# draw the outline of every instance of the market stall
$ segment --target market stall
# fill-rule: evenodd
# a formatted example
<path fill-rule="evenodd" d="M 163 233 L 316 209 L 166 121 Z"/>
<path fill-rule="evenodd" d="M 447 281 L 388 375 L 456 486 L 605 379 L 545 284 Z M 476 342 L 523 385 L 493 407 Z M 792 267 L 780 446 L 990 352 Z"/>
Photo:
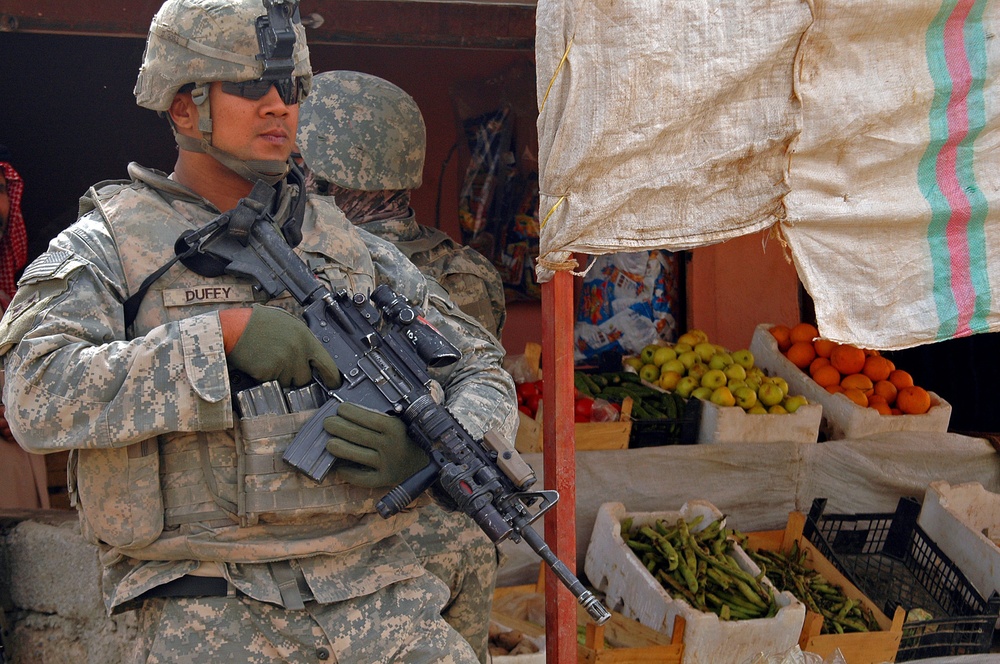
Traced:
<path fill-rule="evenodd" d="M 585 269 L 581 256 L 640 249 L 701 247 L 771 227 L 776 244 L 787 252 L 815 306 L 817 335 L 831 342 L 884 351 L 997 330 L 998 310 L 990 296 L 1000 263 L 990 258 L 997 209 L 993 144 L 997 120 L 992 31 L 997 9 L 980 2 L 777 2 L 717 3 L 670 9 L 635 1 L 597 6 L 542 1 L 538 4 L 536 51 L 539 108 L 540 254 L 537 272 L 543 284 L 543 431 L 546 486 L 563 492 L 562 503 L 547 516 L 546 535 L 556 553 L 581 565 L 599 504 L 620 499 L 632 510 L 675 510 L 692 498 L 708 499 L 743 528 L 780 528 L 792 510 L 809 510 L 813 498 L 827 497 L 840 511 L 893 510 L 900 496 L 922 497 L 930 481 L 979 482 L 988 490 L 997 490 L 997 452 L 984 440 L 941 431 L 879 431 L 821 443 L 759 442 L 750 437 L 739 443 L 574 453 L 574 369 L 571 355 L 572 277 Z M 547 662 L 576 661 L 571 598 L 559 589 L 546 595 Z M 739 285 L 752 303 L 764 281 L 755 275 Z"/>

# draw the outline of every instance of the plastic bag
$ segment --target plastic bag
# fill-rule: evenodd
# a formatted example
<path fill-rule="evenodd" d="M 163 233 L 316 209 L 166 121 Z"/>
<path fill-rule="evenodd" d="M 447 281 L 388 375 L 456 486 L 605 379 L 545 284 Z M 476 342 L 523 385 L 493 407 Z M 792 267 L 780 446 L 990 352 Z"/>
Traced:
<path fill-rule="evenodd" d="M 659 342 L 672 342 L 676 340 L 680 313 L 680 262 L 678 254 L 660 250 L 638 252 L 623 252 L 596 257 L 583 283 L 575 327 L 575 360 L 578 362 L 609 351 L 617 351 L 625 355 L 636 355 L 647 345 Z"/>
<path fill-rule="evenodd" d="M 767 655 L 760 653 L 749 660 L 744 664 L 847 664 L 846 660 L 839 649 L 835 649 L 825 660 L 818 654 L 803 651 L 797 645 L 782 653 Z"/>

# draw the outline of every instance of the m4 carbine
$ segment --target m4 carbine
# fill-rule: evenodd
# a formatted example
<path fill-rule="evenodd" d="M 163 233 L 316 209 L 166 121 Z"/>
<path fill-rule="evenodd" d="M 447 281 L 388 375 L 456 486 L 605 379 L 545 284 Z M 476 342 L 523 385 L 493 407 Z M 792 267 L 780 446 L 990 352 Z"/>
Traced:
<path fill-rule="evenodd" d="M 554 572 L 598 625 L 607 621 L 611 614 L 552 551 L 530 524 L 558 502 L 558 491 L 530 491 L 536 476 L 508 441 L 491 431 L 478 441 L 444 406 L 433 399 L 428 368 L 448 365 L 460 357 L 459 351 L 421 318 L 420 313 L 385 285 L 377 287 L 370 296 L 327 288 L 289 246 L 269 215 L 274 189 L 259 181 L 248 197 L 198 231 L 181 236 L 176 247 L 178 254 L 198 253 L 208 256 L 227 273 L 250 279 L 272 298 L 286 291 L 303 307 L 303 319 L 337 364 L 344 380 L 338 389 L 325 389 L 328 399 L 309 420 L 284 452 L 283 459 L 316 481 L 322 481 L 337 459 L 326 450 L 325 418 L 334 415 L 340 402 L 349 402 L 399 417 L 406 423 L 409 435 L 430 457 L 428 466 L 393 489 L 376 505 L 380 514 L 388 519 L 432 486 L 457 508 L 474 520 L 494 542 L 524 540 Z"/>

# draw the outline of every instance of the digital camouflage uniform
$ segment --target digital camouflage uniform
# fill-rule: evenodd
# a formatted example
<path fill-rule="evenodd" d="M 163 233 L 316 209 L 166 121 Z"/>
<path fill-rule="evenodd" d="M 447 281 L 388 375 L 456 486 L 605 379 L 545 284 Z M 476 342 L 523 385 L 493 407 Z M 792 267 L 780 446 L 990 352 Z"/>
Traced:
<path fill-rule="evenodd" d="M 422 116 L 412 97 L 386 80 L 360 72 L 338 71 L 314 75 L 311 95 L 300 106 L 298 144 L 312 180 L 365 193 L 365 209 L 347 213 L 357 227 L 393 243 L 425 274 L 443 285 L 455 303 L 499 340 L 506 314 L 502 281 L 496 269 L 476 250 L 460 245 L 443 232 L 417 223 L 411 207 L 401 206 L 405 214 L 358 223 L 373 210 L 388 209 L 392 205 L 381 198 L 398 199 L 400 191 L 414 189 L 421 185 L 426 139 Z M 402 534 L 423 564 L 449 586 L 452 594 L 443 614 L 446 620 L 471 643 L 484 664 L 488 661 L 488 627 L 498 567 L 496 547 L 475 523 L 462 513 L 449 513 L 433 505 L 421 509 L 421 518 Z"/>
<path fill-rule="evenodd" d="M 382 614 L 383 628 L 399 627 L 399 633 L 378 634 L 384 659 L 359 660 L 337 646 L 366 633 L 372 616 L 351 609 L 352 604 L 379 603 L 386 588 L 393 587 L 390 605 L 427 605 L 438 611 L 447 600 L 447 589 L 427 575 L 399 535 L 416 518 L 414 510 L 385 520 L 373 508 L 386 489 L 364 489 L 327 478 L 320 487 L 329 505 L 312 508 L 317 499 L 311 480 L 275 460 L 276 432 L 295 432 L 308 413 L 281 416 L 263 432 L 254 429 L 255 420 L 235 422 L 217 309 L 258 301 L 249 283 L 227 276 L 207 279 L 176 264 L 154 284 L 143 300 L 132 335 L 124 329 L 122 303 L 154 267 L 168 262 L 179 234 L 203 226 L 220 211 L 162 175 L 130 165 L 133 183 L 105 185 L 90 198 L 98 207 L 52 241 L 49 251 L 26 268 L 17 296 L 0 326 L 0 351 L 5 352 L 7 415 L 18 442 L 34 453 L 73 449 L 74 488 L 85 534 L 101 546 L 106 606 L 111 612 L 159 585 L 204 568 L 225 577 L 241 595 L 283 606 L 281 566 L 260 561 L 293 561 L 292 570 L 331 619 L 324 626 L 335 661 L 401 661 L 398 649 L 413 642 L 414 624 Z M 439 373 L 450 409 L 476 437 L 495 425 L 506 436 L 512 435 L 510 379 L 499 367 L 500 351 L 470 329 L 391 244 L 355 230 L 331 204 L 317 196 L 309 201 L 298 251 L 328 285 L 367 293 L 382 282 L 424 308 L 430 321 L 463 352 L 463 360 Z M 439 630 L 442 652 L 461 653 L 462 648 L 446 640 L 457 635 Z M 297 311 L 297 303 L 285 296 L 269 303 Z M 177 639 L 191 639 L 193 634 L 178 625 Z M 161 622 L 160 638 L 171 635 Z"/>

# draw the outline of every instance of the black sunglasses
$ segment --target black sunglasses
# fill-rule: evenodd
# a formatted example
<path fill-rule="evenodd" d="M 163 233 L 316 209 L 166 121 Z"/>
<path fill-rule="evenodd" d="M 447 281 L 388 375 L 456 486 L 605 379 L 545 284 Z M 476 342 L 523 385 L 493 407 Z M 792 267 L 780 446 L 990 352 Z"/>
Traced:
<path fill-rule="evenodd" d="M 287 105 L 294 105 L 299 103 L 300 99 L 304 97 L 304 86 L 301 77 L 289 77 L 280 79 L 258 79 L 241 82 L 221 82 L 221 88 L 223 92 L 251 100 L 258 100 L 268 93 L 272 85 L 276 87 L 283 102 Z"/>

